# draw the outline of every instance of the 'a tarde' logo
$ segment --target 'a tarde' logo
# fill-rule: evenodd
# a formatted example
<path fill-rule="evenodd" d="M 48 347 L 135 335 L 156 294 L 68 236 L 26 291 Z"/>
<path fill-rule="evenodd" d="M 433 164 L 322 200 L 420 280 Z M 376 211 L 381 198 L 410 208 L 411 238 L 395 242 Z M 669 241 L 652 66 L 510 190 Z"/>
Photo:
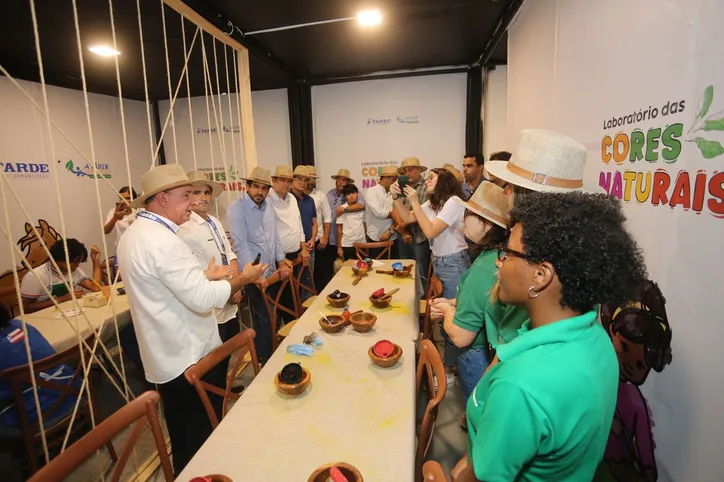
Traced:
<path fill-rule="evenodd" d="M 367 125 L 379 125 L 390 124 L 392 119 L 390 118 L 367 118 Z"/>
<path fill-rule="evenodd" d="M 47 178 L 49 175 L 49 165 L 44 163 L 3 162 L 0 162 L 0 169 L 6 177 L 31 179 L 36 178 Z"/>

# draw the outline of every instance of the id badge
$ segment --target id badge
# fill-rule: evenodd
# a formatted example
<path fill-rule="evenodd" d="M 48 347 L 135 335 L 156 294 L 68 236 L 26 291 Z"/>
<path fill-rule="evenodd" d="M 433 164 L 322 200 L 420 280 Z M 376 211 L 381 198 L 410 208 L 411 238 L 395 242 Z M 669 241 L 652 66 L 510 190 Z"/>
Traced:
<path fill-rule="evenodd" d="M 229 263 L 226 255 L 225 254 L 221 254 L 221 258 L 223 266 L 224 265 L 228 265 Z"/>

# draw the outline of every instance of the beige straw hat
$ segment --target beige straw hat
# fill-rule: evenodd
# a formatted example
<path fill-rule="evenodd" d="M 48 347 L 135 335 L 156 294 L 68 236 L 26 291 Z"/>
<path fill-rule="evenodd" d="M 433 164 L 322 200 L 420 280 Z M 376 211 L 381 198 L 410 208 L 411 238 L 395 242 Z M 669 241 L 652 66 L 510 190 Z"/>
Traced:
<path fill-rule="evenodd" d="M 521 130 L 516 150 L 509 161 L 490 161 L 485 164 L 485 169 L 494 176 L 516 185 L 533 191 L 552 192 L 568 192 L 574 190 L 580 190 L 583 186 L 583 173 L 587 156 L 586 148 L 578 142 L 564 135 L 550 131 L 535 129 Z"/>
<path fill-rule="evenodd" d="M 463 176 L 461 172 L 455 167 L 451 164 L 450 163 L 446 163 L 443 165 L 443 169 L 447 170 L 452 173 L 453 173 L 456 178 L 459 182 L 463 182 Z"/>
<path fill-rule="evenodd" d="M 305 166 L 307 170 L 307 175 L 311 178 L 318 179 L 321 177 L 317 175 L 316 168 L 314 165 L 308 165 L 306 166 Z"/>
<path fill-rule="evenodd" d="M 274 177 L 291 180 L 293 179 L 292 171 L 291 166 L 287 165 L 277 165 L 274 174 L 270 177 L 274 178 Z"/>
<path fill-rule="evenodd" d="M 193 181 L 189 179 L 184 170 L 179 164 L 169 164 L 158 166 L 143 174 L 141 181 L 143 191 L 141 195 L 133 200 L 130 204 L 132 208 L 143 208 L 147 202 L 148 198 L 156 194 L 183 186 L 191 185 L 195 187 L 206 184 L 206 182 Z"/>
<path fill-rule="evenodd" d="M 354 183 L 355 181 L 350 176 L 350 171 L 347 169 L 339 169 L 337 175 L 334 175 L 330 177 L 335 180 L 340 177 L 348 179 L 350 183 Z"/>
<path fill-rule="evenodd" d="M 421 165 L 419 159 L 412 157 L 406 157 L 402 162 L 398 170 L 399 174 L 404 174 L 404 169 L 407 167 L 419 167 L 422 173 L 427 170 L 427 167 Z"/>
<path fill-rule="evenodd" d="M 467 209 L 506 229 L 509 222 L 508 205 L 503 193 L 503 188 L 500 187 L 489 181 L 482 181 L 471 197 L 467 202 L 457 199 Z"/>
<path fill-rule="evenodd" d="M 209 186 L 212 190 L 211 195 L 212 199 L 217 197 L 222 194 L 223 188 L 221 184 L 217 182 L 210 181 L 207 176 L 203 171 L 198 170 L 194 170 L 187 173 L 187 177 L 193 182 L 200 181 Z"/>
<path fill-rule="evenodd" d="M 381 177 L 392 176 L 397 177 L 398 175 L 398 169 L 396 165 L 387 165 L 382 167 L 382 169 L 378 171 L 378 175 L 381 179 Z"/>
<path fill-rule="evenodd" d="M 294 177 L 299 176 L 305 178 L 310 178 L 308 168 L 307 166 L 298 165 L 294 170 L 293 175 Z"/>
<path fill-rule="evenodd" d="M 272 183 L 270 172 L 270 170 L 259 166 L 255 166 L 252 171 L 248 178 L 240 178 L 248 184 L 255 182 L 261 184 L 271 187 Z"/>

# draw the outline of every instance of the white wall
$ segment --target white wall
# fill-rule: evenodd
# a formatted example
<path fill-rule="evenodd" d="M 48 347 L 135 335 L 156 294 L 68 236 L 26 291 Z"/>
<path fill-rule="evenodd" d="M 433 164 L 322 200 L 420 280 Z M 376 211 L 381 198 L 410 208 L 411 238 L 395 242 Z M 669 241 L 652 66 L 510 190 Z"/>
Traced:
<path fill-rule="evenodd" d="M 189 115 L 189 103 L 187 98 L 179 98 L 174 105 L 174 119 L 169 121 L 163 144 L 167 163 L 173 163 L 178 161 L 187 170 L 199 169 L 210 173 L 215 171 L 215 179 L 223 184 L 226 192 L 218 198 L 217 206 L 220 219 L 224 224 L 226 207 L 242 193 L 240 178 L 246 174 L 246 167 L 236 94 L 209 97 L 207 110 L 207 97 L 191 97 L 191 115 Z M 280 164 L 292 165 L 287 89 L 265 91 L 252 92 L 252 103 L 258 164 L 268 168 L 273 172 L 275 167 Z M 169 101 L 161 101 L 158 106 L 161 125 L 165 124 L 169 111 Z M 174 147 L 173 125 L 176 129 L 176 138 Z"/>
<path fill-rule="evenodd" d="M 334 181 L 329 178 L 341 168 L 347 168 L 360 188 L 371 186 L 378 166 L 389 164 L 399 164 L 404 157 L 413 156 L 430 168 L 441 167 L 446 161 L 460 167 L 465 148 L 466 74 L 462 73 L 355 82 L 312 87 L 312 97 L 316 166 L 321 178 L 319 182 L 320 189 L 331 189 Z"/>
<path fill-rule="evenodd" d="M 103 249 L 103 235 L 96 194 L 96 180 L 86 175 L 77 175 L 68 171 L 65 164 L 72 160 L 75 169 L 92 174 L 92 168 L 82 157 L 57 131 L 52 132 L 56 157 L 51 156 L 50 142 L 45 119 L 7 78 L 0 77 L 0 163 L 0 168 L 30 216 L 27 220 L 8 188 L 6 192 L 12 243 L 16 243 L 25 233 L 25 221 L 38 226 L 38 219 L 44 219 L 60 233 L 61 229 L 60 215 L 52 177 L 58 177 L 68 238 L 78 238 L 90 250 L 91 245 L 96 244 Z M 89 94 L 96 163 L 109 178 L 97 181 L 100 194 L 100 209 L 104 222 L 108 211 L 115 206 L 117 190 L 129 183 L 122 137 L 120 111 L 117 97 Z M 77 146 L 91 159 L 91 153 L 82 91 L 47 86 L 50 116 Z M 141 102 L 124 100 L 124 106 L 129 149 L 131 185 L 140 193 L 140 176 L 150 167 L 151 153 L 145 104 Z M 12 268 L 8 241 L 3 233 L 0 237 L 0 273 Z M 20 81 L 24 89 L 42 106 L 43 100 L 40 84 Z M 23 169 L 17 164 L 33 164 L 32 169 L 47 171 L 35 173 L 11 172 Z M 105 236 L 109 251 L 115 252 L 115 236 Z M 5 216 L 0 210 L 0 221 L 5 229 Z M 83 267 L 90 275 L 90 262 Z"/>
<path fill-rule="evenodd" d="M 507 137 L 507 66 L 498 66 L 493 70 L 488 71 L 484 83 L 483 116 L 483 152 L 485 159 L 488 159 L 491 153 L 504 150 L 511 151 L 514 146 L 509 144 Z"/>
<path fill-rule="evenodd" d="M 568 0 L 527 1 L 509 33 L 508 98 L 508 143 L 512 147 L 521 128 L 551 128 L 583 142 L 590 151 L 584 180 L 587 191 L 602 192 L 599 177 L 612 176 L 612 181 L 626 172 L 649 174 L 664 183 L 669 178 L 671 186 L 663 190 L 668 200 L 654 204 L 651 193 L 640 200 L 626 190 L 636 188 L 624 180 L 622 188 L 611 186 L 605 190 L 624 199 L 630 228 L 644 250 L 651 278 L 659 283 L 667 299 L 667 309 L 673 335 L 673 363 L 660 374 L 652 373 L 643 388 L 653 411 L 659 471 L 678 481 L 721 481 L 724 465 L 720 447 L 724 431 L 721 408 L 724 403 L 724 350 L 720 349 L 724 333 L 721 321 L 721 276 L 724 266 L 720 250 L 724 235 L 722 169 L 724 156 L 705 157 L 696 142 L 698 138 L 724 144 L 722 131 L 699 129 L 702 94 L 708 85 L 713 87 L 713 101 L 704 118 L 724 118 L 724 69 L 718 47 L 724 39 L 719 20 L 724 18 L 724 3 L 701 0 L 599 0 L 584 2 Z M 682 147 L 678 158 L 665 163 L 662 136 L 650 146 L 659 159 L 654 162 L 609 159 L 608 140 L 621 132 L 620 141 L 637 130 L 656 138 L 656 128 L 664 129 L 682 123 L 682 135 L 674 135 L 670 143 Z M 606 121 L 650 109 L 659 109 L 656 119 L 632 119 L 623 126 L 606 125 Z M 668 103 L 685 101 L 685 110 L 664 115 L 663 109 Z M 680 192 L 684 201 L 671 203 L 675 190 Z M 697 186 L 695 177 L 707 182 Z M 701 206 L 694 200 L 702 195 Z"/>

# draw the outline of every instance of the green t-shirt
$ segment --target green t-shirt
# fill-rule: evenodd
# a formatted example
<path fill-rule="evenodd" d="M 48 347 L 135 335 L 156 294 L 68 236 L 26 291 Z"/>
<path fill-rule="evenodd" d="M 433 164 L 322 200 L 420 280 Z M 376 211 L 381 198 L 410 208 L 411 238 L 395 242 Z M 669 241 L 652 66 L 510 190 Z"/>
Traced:
<path fill-rule="evenodd" d="M 504 304 L 498 301 L 494 303 L 487 303 L 485 317 L 489 321 L 486 325 L 487 338 L 493 349 L 497 350 L 498 345 L 511 342 L 519 335 L 519 330 L 529 319 L 527 312 L 522 308 L 517 306 Z"/>
<path fill-rule="evenodd" d="M 485 348 L 486 340 L 484 326 L 491 323 L 489 319 L 486 323 L 486 307 L 490 302 L 490 293 L 497 279 L 497 270 L 495 263 L 497 252 L 493 250 L 479 254 L 472 266 L 461 276 L 457 290 L 457 306 L 453 323 L 461 328 L 477 334 L 469 348 Z"/>
<path fill-rule="evenodd" d="M 612 421 L 617 394 L 619 368 L 616 355 L 610 339 L 596 319 L 596 312 L 591 312 L 534 329 L 527 322 L 521 329 L 521 335 L 510 343 L 499 345 L 497 353 L 500 362 L 490 369 L 477 385 L 467 404 L 467 414 L 469 433 L 469 455 L 477 478 L 487 482 L 510 481 L 590 481 L 603 455 Z"/>

